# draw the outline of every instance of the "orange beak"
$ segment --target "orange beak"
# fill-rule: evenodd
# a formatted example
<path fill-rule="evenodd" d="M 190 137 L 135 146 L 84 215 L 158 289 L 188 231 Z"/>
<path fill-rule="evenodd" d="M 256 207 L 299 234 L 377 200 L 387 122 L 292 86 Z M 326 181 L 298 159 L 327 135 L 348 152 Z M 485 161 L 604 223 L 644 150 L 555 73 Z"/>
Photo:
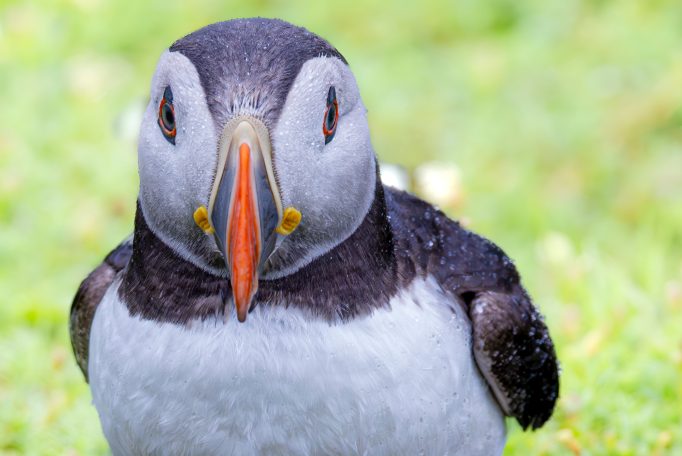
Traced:
<path fill-rule="evenodd" d="M 255 204 L 253 174 L 251 167 L 250 147 L 246 143 L 242 143 L 239 148 L 238 166 L 235 183 L 235 193 L 230 211 L 228 227 L 228 246 L 229 264 L 234 300 L 239 321 L 244 322 L 252 299 L 258 289 L 258 278 L 257 269 L 261 253 L 260 231 L 259 220 L 256 216 L 257 208 Z"/>
<path fill-rule="evenodd" d="M 252 307 L 253 299 L 257 292 L 259 276 L 263 271 L 268 258 L 274 250 L 277 236 L 276 229 L 282 218 L 281 202 L 273 175 L 269 144 L 265 127 L 255 119 L 238 119 L 226 127 L 221 144 L 218 173 L 209 205 L 209 212 L 217 243 L 225 259 L 231 283 L 233 299 L 238 320 L 243 323 Z"/>

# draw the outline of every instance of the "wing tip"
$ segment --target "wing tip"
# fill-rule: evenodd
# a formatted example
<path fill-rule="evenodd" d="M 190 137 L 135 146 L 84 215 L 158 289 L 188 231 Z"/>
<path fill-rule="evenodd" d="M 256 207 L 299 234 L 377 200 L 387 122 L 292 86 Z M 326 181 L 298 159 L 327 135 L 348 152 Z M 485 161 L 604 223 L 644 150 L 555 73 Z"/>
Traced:
<path fill-rule="evenodd" d="M 534 431 L 542 427 L 553 416 L 559 396 L 559 385 L 558 368 L 555 361 L 554 369 L 550 367 L 546 372 L 550 375 L 543 376 L 542 385 L 534 392 L 530 398 L 520 403 L 521 409 L 511 414 L 517 421 L 524 431 L 529 429 Z"/>

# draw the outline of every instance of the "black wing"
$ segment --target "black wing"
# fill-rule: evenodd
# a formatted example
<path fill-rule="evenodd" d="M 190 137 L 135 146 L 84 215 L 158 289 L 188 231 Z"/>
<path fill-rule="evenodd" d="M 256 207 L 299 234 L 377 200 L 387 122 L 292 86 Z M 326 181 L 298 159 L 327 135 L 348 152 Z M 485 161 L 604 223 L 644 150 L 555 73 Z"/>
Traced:
<path fill-rule="evenodd" d="M 127 264 L 132 254 L 132 235 L 109 253 L 102 263 L 87 276 L 85 280 L 81 283 L 71 306 L 69 327 L 72 346 L 76 360 L 87 381 L 88 377 L 88 354 L 90 331 L 95 312 L 102 298 L 116 276 Z"/>
<path fill-rule="evenodd" d="M 469 314 L 472 322 L 474 354 L 478 365 L 506 414 L 514 416 L 523 428 L 531 427 L 536 429 L 543 425 L 551 416 L 558 394 L 558 367 L 553 345 L 546 326 L 542 318 L 521 286 L 517 285 L 511 292 L 500 292 L 488 291 L 478 292 L 470 303 Z"/>
<path fill-rule="evenodd" d="M 465 305 L 472 324 L 474 356 L 480 369 L 505 413 L 516 418 L 522 427 L 535 429 L 543 425 L 551 416 L 558 396 L 559 384 L 558 366 L 553 344 L 544 321 L 521 285 L 519 276 L 512 262 L 501 249 L 489 241 L 464 229 L 431 205 L 407 193 L 386 188 L 386 197 L 394 233 L 396 250 L 403 277 L 415 275 L 430 275 L 436 278 L 443 289 L 452 294 Z"/>

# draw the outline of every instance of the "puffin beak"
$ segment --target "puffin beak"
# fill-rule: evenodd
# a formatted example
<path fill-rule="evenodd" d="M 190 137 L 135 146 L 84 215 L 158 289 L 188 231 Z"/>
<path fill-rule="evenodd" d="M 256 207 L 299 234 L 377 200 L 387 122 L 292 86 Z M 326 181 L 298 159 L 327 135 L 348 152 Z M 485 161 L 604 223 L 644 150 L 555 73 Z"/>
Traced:
<path fill-rule="evenodd" d="M 269 135 L 266 127 L 257 119 L 242 117 L 229 122 L 221 137 L 217 172 L 209 203 L 208 216 L 214 231 L 216 241 L 225 259 L 231 283 L 238 320 L 244 322 L 258 288 L 258 281 L 267 260 L 275 249 L 278 226 L 282 223 L 283 213 L 280 195 L 274 176 Z"/>

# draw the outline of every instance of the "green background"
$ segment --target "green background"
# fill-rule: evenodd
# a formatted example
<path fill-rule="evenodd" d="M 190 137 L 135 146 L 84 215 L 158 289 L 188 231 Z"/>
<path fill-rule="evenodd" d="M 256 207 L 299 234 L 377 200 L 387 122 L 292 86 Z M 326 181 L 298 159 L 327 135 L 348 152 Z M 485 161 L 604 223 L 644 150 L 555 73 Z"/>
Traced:
<path fill-rule="evenodd" d="M 642 1 L 512 0 L 407 3 L 348 0 L 342 2 L 228 1 L 199 0 L 188 3 L 90 0 L 22 2 L 0 1 L 0 454 L 100 454 L 108 452 L 87 388 L 71 354 L 67 330 L 69 303 L 80 281 L 114 245 L 131 231 L 137 186 L 135 141 L 137 124 L 157 58 L 176 38 L 213 21 L 256 15 L 284 18 L 328 38 L 345 55 L 356 75 L 367 106 L 374 145 L 381 159 L 413 169 L 427 160 L 456 165 L 461 172 L 461 197 L 446 211 L 502 246 L 516 261 L 526 285 L 548 319 L 562 365 L 561 398 L 552 420 L 538 432 L 524 433 L 511 421 L 507 454 L 682 454 L 682 5 L 678 0 Z"/>

